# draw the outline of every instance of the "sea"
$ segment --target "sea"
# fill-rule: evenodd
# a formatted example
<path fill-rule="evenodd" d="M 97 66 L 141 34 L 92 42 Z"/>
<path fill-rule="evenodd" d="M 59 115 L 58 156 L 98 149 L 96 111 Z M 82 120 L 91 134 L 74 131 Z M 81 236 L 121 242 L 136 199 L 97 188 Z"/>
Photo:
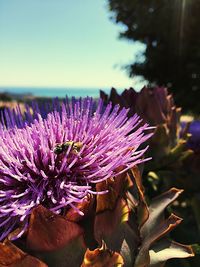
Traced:
<path fill-rule="evenodd" d="M 56 97 L 63 98 L 67 96 L 69 97 L 69 98 L 73 96 L 76 97 L 83 97 L 90 96 L 88 97 L 98 98 L 99 96 L 100 89 L 104 91 L 105 93 L 109 93 L 111 89 L 112 88 L 72 88 L 68 87 L 64 88 L 54 88 L 40 87 L 42 88 L 36 87 L 0 87 L 0 93 L 6 92 L 17 97 L 23 95 L 30 95 L 38 97 Z M 117 89 L 117 90 L 120 94 L 123 90 L 124 89 Z"/>

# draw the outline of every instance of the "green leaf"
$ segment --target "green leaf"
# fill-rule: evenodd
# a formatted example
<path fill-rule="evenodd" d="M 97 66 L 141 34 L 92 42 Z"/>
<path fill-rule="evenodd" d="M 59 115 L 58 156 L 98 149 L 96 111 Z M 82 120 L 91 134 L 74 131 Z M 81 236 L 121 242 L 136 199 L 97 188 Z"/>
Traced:
<path fill-rule="evenodd" d="M 200 244 L 192 244 L 191 246 L 193 250 L 195 255 L 200 255 Z"/>

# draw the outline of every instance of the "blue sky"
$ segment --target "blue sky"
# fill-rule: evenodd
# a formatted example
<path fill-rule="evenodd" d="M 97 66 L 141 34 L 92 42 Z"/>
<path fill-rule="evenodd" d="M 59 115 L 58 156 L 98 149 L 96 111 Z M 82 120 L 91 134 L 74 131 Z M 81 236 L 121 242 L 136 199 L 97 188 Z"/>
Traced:
<path fill-rule="evenodd" d="M 99 87 L 104 88 L 113 86 L 118 87 L 125 87 L 134 86 L 136 80 L 128 78 L 125 72 L 119 66 L 130 62 L 134 59 L 136 52 L 142 47 L 138 44 L 134 44 L 127 41 L 118 39 L 118 34 L 121 28 L 109 19 L 110 15 L 107 5 L 107 1 L 99 0 L 0 0 L 0 86 L 38 86 L 63 87 L 67 86 L 76 87 Z"/>

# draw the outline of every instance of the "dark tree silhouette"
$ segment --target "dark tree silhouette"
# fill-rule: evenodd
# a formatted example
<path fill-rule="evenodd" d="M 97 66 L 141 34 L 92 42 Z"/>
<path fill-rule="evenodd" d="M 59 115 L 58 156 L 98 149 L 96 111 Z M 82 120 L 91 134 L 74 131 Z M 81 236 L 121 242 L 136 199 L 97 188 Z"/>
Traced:
<path fill-rule="evenodd" d="M 126 24 L 126 29 L 120 33 L 120 37 L 135 41 L 140 41 L 146 45 L 143 60 L 139 56 L 137 60 L 127 67 L 130 76 L 140 75 L 150 82 L 162 86 L 168 86 L 173 93 L 175 97 L 177 104 L 181 106 L 186 110 L 190 110 L 200 113 L 200 25 L 200 0 L 108 0 L 113 20 L 118 23 Z"/>

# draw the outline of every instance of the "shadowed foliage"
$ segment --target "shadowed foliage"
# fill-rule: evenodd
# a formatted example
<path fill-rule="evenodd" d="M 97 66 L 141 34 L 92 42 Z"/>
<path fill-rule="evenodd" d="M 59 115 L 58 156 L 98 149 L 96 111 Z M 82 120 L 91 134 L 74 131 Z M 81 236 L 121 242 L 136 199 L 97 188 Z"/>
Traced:
<path fill-rule="evenodd" d="M 200 75 L 199 71 L 200 65 L 200 35 L 199 26 L 200 20 L 199 16 L 200 10 L 200 0 L 159 0 L 161 1 L 151 0 L 148 1 L 144 0 L 140 1 L 136 0 L 108 0 L 110 11 L 111 9 L 112 19 L 117 23 L 121 23 L 126 26 L 120 33 L 120 37 L 130 40 L 142 42 L 146 47 L 143 56 L 139 55 L 133 63 L 126 67 L 130 76 L 142 76 L 151 83 L 155 83 L 159 85 L 170 86 L 178 105 L 181 105 L 184 109 L 191 110 L 195 112 L 200 112 L 198 100 L 200 97 Z"/>

